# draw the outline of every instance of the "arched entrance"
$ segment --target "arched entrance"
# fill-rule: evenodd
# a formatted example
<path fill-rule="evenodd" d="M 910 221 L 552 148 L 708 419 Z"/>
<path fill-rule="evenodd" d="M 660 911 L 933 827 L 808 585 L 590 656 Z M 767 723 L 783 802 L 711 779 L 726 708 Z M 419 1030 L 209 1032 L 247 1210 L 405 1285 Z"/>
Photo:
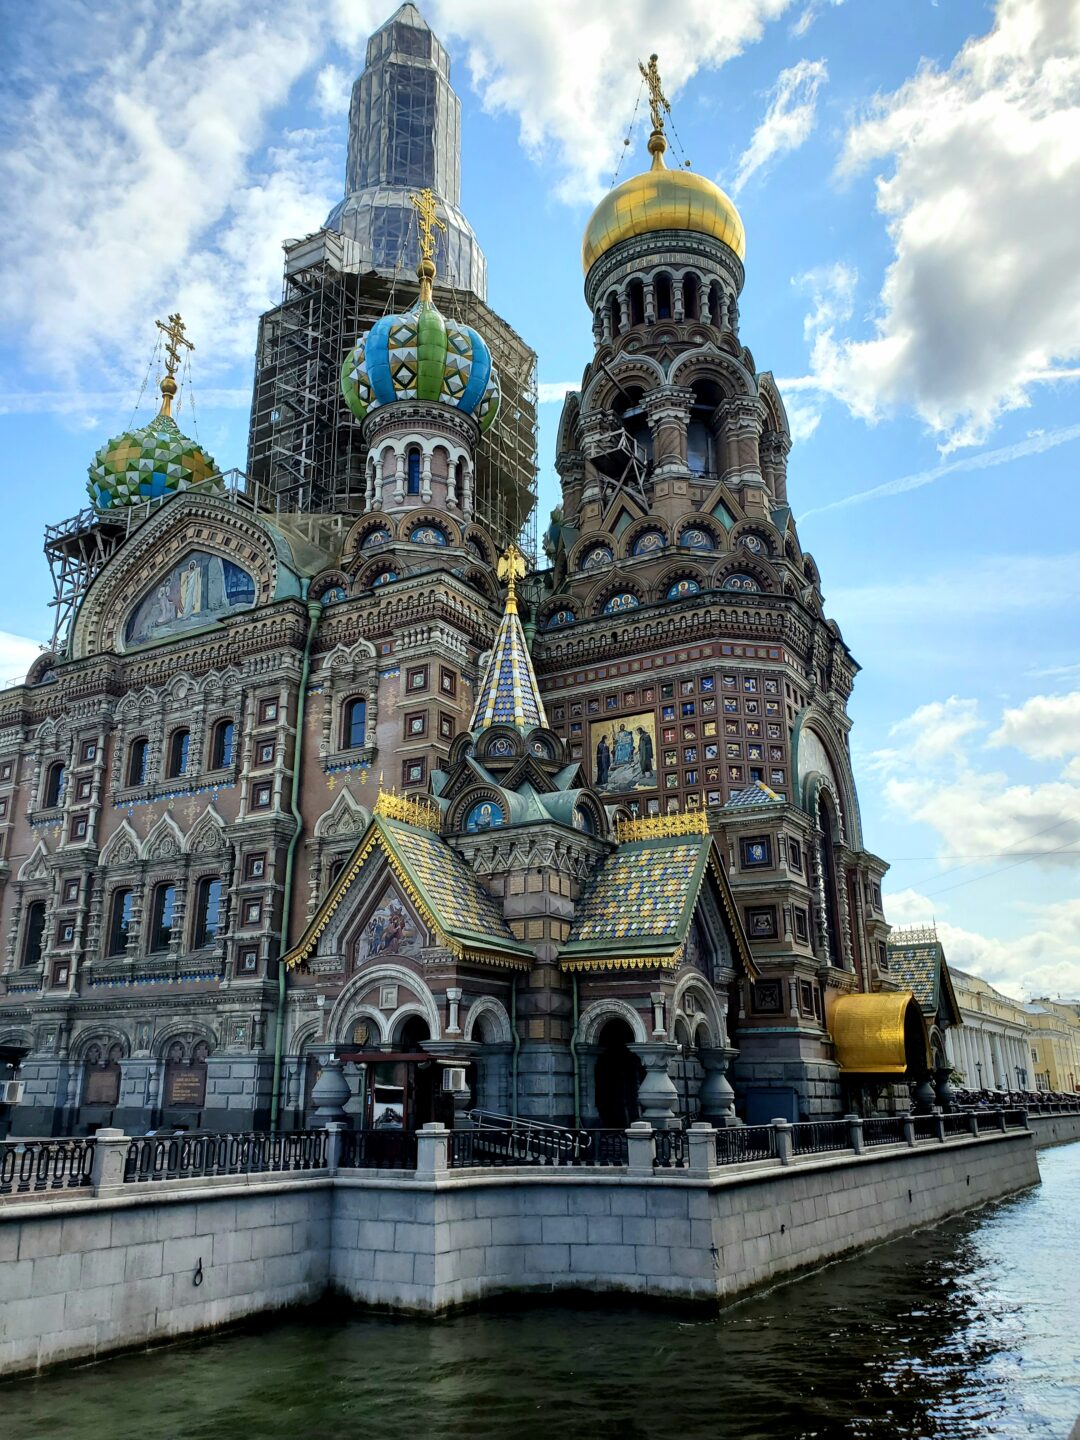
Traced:
<path fill-rule="evenodd" d="M 599 1053 L 596 1060 L 594 1076 L 596 1106 L 601 1128 L 624 1128 L 639 1118 L 638 1089 L 645 1068 L 628 1047 L 634 1038 L 630 1025 L 616 1016 L 605 1023 L 598 1036 Z"/>

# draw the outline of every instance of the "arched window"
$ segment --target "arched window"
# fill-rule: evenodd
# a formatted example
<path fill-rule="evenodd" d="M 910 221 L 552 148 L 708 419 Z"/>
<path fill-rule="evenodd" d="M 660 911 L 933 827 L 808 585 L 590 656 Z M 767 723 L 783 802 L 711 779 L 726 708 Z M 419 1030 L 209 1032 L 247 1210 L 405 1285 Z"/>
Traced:
<path fill-rule="evenodd" d="M 412 447 L 407 451 L 407 495 L 419 495 L 421 488 L 421 457 L 419 449 Z"/>
<path fill-rule="evenodd" d="M 167 778 L 177 778 L 183 776 L 187 770 L 190 747 L 190 730 L 183 728 L 175 731 L 170 738 L 168 756 Z"/>
<path fill-rule="evenodd" d="M 48 769 L 43 795 L 43 804 L 46 809 L 59 806 L 63 800 L 65 780 L 65 765 L 61 762 L 56 760 Z"/>
<path fill-rule="evenodd" d="M 608 307 L 610 326 L 610 332 L 613 338 L 620 333 L 621 321 L 621 309 L 618 294 L 613 291 L 608 298 Z"/>
<path fill-rule="evenodd" d="M 326 892 L 331 889 L 339 877 L 345 865 L 347 856 L 339 856 L 330 860 L 327 866 L 326 877 Z"/>
<path fill-rule="evenodd" d="M 698 277 L 691 272 L 687 272 L 683 277 L 683 306 L 685 319 L 694 320 L 699 319 L 700 296 L 700 288 Z"/>
<path fill-rule="evenodd" d="M 458 504 L 462 504 L 465 476 L 465 463 L 463 459 L 459 458 L 455 464 L 455 484 Z"/>
<path fill-rule="evenodd" d="M 342 744 L 343 748 L 362 748 L 366 742 L 366 702 L 361 696 L 348 701 L 344 706 Z"/>
<path fill-rule="evenodd" d="M 629 304 L 631 326 L 644 324 L 644 292 L 642 280 L 635 279 L 630 282 L 627 288 Z"/>
<path fill-rule="evenodd" d="M 691 419 L 688 426 L 688 468 L 691 474 L 705 475 L 711 472 L 713 468 L 711 461 L 711 433 L 708 424 L 701 420 Z"/>
<path fill-rule="evenodd" d="M 42 960 L 44 935 L 46 919 L 46 906 L 44 901 L 34 901 L 28 906 L 24 927 L 24 935 L 22 953 L 22 964 L 28 966 L 37 964 Z"/>
<path fill-rule="evenodd" d="M 133 918 L 134 895 L 130 888 L 122 888 L 114 891 L 111 901 L 107 956 L 122 956 L 126 951 Z"/>
<path fill-rule="evenodd" d="M 222 893 L 223 888 L 221 878 L 207 877 L 199 882 L 196 893 L 195 922 L 193 946 L 196 950 L 212 943 L 218 936 L 221 925 Z"/>
<path fill-rule="evenodd" d="M 147 737 L 140 737 L 131 742 L 129 750 L 127 772 L 127 784 L 132 787 L 145 784 L 148 776 L 149 744 Z"/>
<path fill-rule="evenodd" d="M 669 319 L 672 315 L 672 285 L 671 278 L 667 275 L 658 275 L 654 281 L 654 289 L 656 313 L 657 319 Z"/>
<path fill-rule="evenodd" d="M 715 282 L 709 287 L 708 299 L 709 323 L 718 328 L 721 328 L 721 318 L 722 314 L 721 295 L 719 286 Z"/>
<path fill-rule="evenodd" d="M 234 747 L 235 729 L 234 722 L 230 719 L 225 719 L 218 722 L 214 728 L 212 745 L 211 768 L 216 770 L 226 768 L 232 765 L 234 756 Z"/>
<path fill-rule="evenodd" d="M 157 887 L 154 893 L 151 918 L 149 949 L 152 954 L 168 950 L 171 938 L 175 906 L 176 890 L 174 884 L 162 884 Z"/>

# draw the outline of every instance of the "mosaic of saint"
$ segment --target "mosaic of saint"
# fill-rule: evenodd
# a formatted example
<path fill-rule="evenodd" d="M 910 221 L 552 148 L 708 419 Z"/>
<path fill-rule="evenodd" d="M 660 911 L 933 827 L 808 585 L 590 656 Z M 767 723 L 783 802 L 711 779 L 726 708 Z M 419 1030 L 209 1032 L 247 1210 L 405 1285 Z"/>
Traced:
<path fill-rule="evenodd" d="M 125 645 L 140 645 L 205 627 L 229 614 L 251 608 L 255 601 L 255 581 L 249 573 L 234 563 L 216 555 L 191 551 L 156 583 L 131 614 L 124 631 Z"/>
<path fill-rule="evenodd" d="M 394 890 L 387 889 L 368 919 L 357 945 L 356 960 L 358 965 L 369 959 L 391 955 L 417 955 L 424 942 L 424 934 Z"/>
<path fill-rule="evenodd" d="M 594 722 L 590 726 L 590 743 L 593 762 L 593 776 L 596 789 L 608 793 L 622 793 L 642 789 L 656 788 L 657 780 L 655 770 L 656 738 L 654 713 L 650 711 L 629 716 Z"/>

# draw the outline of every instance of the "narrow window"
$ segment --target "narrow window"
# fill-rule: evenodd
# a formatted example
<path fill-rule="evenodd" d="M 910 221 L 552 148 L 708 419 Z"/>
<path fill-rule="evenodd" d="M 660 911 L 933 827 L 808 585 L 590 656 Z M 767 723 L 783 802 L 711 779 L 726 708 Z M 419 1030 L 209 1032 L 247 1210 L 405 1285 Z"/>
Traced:
<path fill-rule="evenodd" d="M 169 749 L 169 760 L 167 778 L 177 778 L 182 776 L 186 773 L 188 764 L 190 744 L 190 731 L 186 729 L 181 729 L 174 732 L 170 740 Z"/>
<path fill-rule="evenodd" d="M 133 915 L 133 891 L 127 888 L 116 890 L 113 895 L 111 907 L 107 955 L 112 956 L 123 955 L 126 951 Z"/>
<path fill-rule="evenodd" d="M 145 784 L 148 772 L 148 738 L 140 737 L 132 742 L 129 752 L 127 782 L 130 787 Z"/>
<path fill-rule="evenodd" d="M 411 447 L 407 455 L 407 494 L 412 495 L 419 495 L 421 478 L 421 458 L 419 450 Z"/>
<path fill-rule="evenodd" d="M 714 283 L 710 286 L 708 299 L 709 321 L 714 327 L 721 328 L 721 303 L 719 286 Z"/>
<path fill-rule="evenodd" d="M 218 878 L 205 878 L 199 882 L 197 894 L 194 948 L 202 948 L 216 939 L 219 933 L 221 917 L 222 881 Z"/>
<path fill-rule="evenodd" d="M 37 964 L 41 961 L 43 952 L 43 941 L 46 918 L 46 906 L 44 901 L 34 901 L 28 907 L 25 924 L 22 963 L 28 966 Z"/>
<path fill-rule="evenodd" d="M 628 295 L 630 314 L 630 323 L 632 327 L 644 324 L 644 291 L 642 281 L 633 279 L 628 286 Z"/>
<path fill-rule="evenodd" d="M 654 286 L 657 319 L 667 319 L 672 317 L 672 286 L 670 277 L 666 275 L 656 276 Z"/>
<path fill-rule="evenodd" d="M 362 748 L 366 742 L 366 701 L 362 698 L 356 698 L 347 702 L 344 711 L 344 723 L 343 748 Z"/>
<path fill-rule="evenodd" d="M 608 301 L 610 324 L 610 331 L 613 338 L 620 333 L 621 323 L 621 311 L 618 293 L 612 292 Z"/>
<path fill-rule="evenodd" d="M 48 769 L 44 794 L 44 808 L 51 808 L 59 806 L 63 800 L 65 781 L 65 768 L 62 762 L 56 762 Z"/>
<path fill-rule="evenodd" d="M 222 720 L 215 726 L 213 738 L 212 755 L 212 768 L 216 770 L 229 767 L 233 764 L 235 730 L 234 723 L 230 720 Z"/>
<path fill-rule="evenodd" d="M 154 893 L 149 950 L 153 953 L 163 952 L 169 948 L 174 914 L 176 890 L 173 884 L 164 884 L 158 886 Z"/>
<path fill-rule="evenodd" d="M 686 273 L 683 278 L 683 294 L 684 316 L 687 320 L 697 320 L 699 316 L 700 293 L 698 278 L 692 273 Z"/>

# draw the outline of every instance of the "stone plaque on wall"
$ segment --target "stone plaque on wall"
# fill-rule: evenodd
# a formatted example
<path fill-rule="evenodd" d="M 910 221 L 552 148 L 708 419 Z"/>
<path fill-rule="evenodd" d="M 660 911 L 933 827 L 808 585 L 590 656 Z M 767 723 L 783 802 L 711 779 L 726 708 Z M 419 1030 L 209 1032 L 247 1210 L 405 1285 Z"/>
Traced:
<path fill-rule="evenodd" d="M 202 1108 L 205 1098 L 206 1076 L 206 1066 L 200 1065 L 169 1064 L 166 1074 L 165 1099 L 166 1106 L 180 1108 Z"/>
<path fill-rule="evenodd" d="M 108 1065 L 90 1068 L 87 1073 L 84 1100 L 85 1105 L 115 1106 L 119 1100 L 120 1070 L 118 1066 Z"/>

